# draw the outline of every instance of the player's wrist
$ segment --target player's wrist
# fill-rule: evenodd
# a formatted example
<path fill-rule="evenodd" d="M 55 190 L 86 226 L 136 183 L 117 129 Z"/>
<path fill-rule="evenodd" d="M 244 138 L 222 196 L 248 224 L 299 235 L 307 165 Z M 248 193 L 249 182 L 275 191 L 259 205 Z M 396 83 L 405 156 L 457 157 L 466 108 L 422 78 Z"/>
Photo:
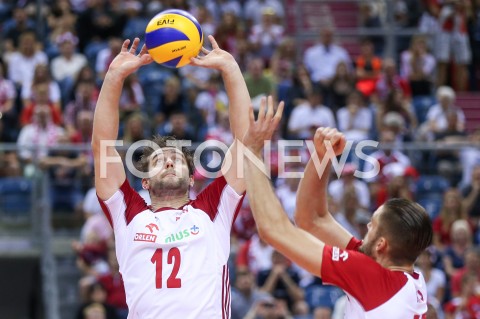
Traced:
<path fill-rule="evenodd" d="M 220 71 L 224 76 L 233 74 L 235 72 L 240 71 L 240 68 L 238 64 L 233 57 L 233 56 L 229 55 L 231 56 L 225 60 L 228 60 L 219 67 Z"/>

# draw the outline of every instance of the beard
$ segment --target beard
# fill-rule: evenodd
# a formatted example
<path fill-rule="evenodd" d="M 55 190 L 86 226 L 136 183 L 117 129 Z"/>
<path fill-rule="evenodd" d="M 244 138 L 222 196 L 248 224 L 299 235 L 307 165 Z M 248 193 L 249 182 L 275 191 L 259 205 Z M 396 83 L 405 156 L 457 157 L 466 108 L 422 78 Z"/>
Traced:
<path fill-rule="evenodd" d="M 151 180 L 151 191 L 154 196 L 160 197 L 171 196 L 184 195 L 188 191 L 190 184 L 189 177 L 169 177 L 165 178 L 162 178 L 158 180 Z"/>
<path fill-rule="evenodd" d="M 374 246 L 378 238 L 378 236 L 375 237 L 375 238 L 364 240 L 362 244 L 359 249 L 359 251 L 370 257 L 374 258 Z"/>

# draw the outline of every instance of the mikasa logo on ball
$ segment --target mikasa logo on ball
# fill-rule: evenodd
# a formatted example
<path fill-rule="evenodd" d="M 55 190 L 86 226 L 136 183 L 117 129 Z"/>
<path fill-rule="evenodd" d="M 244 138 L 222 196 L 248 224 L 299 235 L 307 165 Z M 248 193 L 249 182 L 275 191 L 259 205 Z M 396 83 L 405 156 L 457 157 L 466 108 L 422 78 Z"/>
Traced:
<path fill-rule="evenodd" d="M 183 47 L 177 48 L 172 50 L 172 54 L 174 52 L 176 52 L 186 49 L 186 46 L 181 46 Z"/>

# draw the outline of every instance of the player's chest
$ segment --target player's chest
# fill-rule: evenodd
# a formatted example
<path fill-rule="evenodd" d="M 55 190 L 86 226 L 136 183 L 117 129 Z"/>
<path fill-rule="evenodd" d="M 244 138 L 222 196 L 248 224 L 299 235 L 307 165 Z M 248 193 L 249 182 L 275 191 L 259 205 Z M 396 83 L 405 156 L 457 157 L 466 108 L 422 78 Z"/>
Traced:
<path fill-rule="evenodd" d="M 128 226 L 128 235 L 133 241 L 135 246 L 153 245 L 156 246 L 174 246 L 189 245 L 203 241 L 206 237 L 205 234 L 211 231 L 211 223 L 207 214 L 186 211 L 166 211 L 154 213 L 152 212 L 147 212 L 137 215 Z"/>

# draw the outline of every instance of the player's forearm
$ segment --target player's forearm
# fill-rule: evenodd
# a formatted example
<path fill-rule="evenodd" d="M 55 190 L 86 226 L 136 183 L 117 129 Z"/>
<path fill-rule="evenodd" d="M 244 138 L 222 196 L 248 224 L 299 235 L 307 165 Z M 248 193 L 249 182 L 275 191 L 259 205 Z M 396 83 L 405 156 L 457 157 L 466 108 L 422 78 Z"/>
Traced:
<path fill-rule="evenodd" d="M 234 61 L 221 71 L 225 87 L 229 100 L 229 111 L 230 127 L 233 135 L 238 138 L 242 138 L 248 128 L 248 108 L 251 103 L 250 96 L 242 73 L 238 64 Z"/>
<path fill-rule="evenodd" d="M 253 194 L 248 198 L 260 237 L 264 239 L 270 244 L 274 246 L 282 241 L 283 229 L 289 226 L 293 227 L 282 207 L 278 199 L 274 193 L 270 181 L 266 176 L 249 158 L 245 157 L 244 169 L 246 186 L 248 194 Z"/>
<path fill-rule="evenodd" d="M 328 210 L 327 189 L 331 164 L 329 162 L 322 171 L 318 172 L 314 162 L 311 158 L 306 166 L 304 176 L 301 180 L 298 188 L 296 204 L 295 220 L 297 225 L 302 228 L 307 229 L 312 227 L 315 220 L 319 217 L 324 217 L 329 213 Z M 320 164 L 323 159 L 319 159 Z"/>
<path fill-rule="evenodd" d="M 119 102 L 122 90 L 124 79 L 112 73 L 107 73 L 100 92 L 95 111 L 92 138 L 92 147 L 99 147 L 100 140 L 116 140 L 118 136 L 119 122 Z"/>

